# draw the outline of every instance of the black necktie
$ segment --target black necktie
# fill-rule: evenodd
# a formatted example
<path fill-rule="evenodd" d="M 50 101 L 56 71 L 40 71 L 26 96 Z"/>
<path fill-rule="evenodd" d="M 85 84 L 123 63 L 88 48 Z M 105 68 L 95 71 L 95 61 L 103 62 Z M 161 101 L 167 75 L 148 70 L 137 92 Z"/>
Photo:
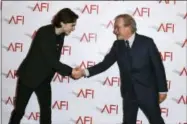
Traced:
<path fill-rule="evenodd" d="M 125 43 L 128 50 L 130 50 L 130 47 L 129 42 L 130 41 L 126 40 Z"/>
<path fill-rule="evenodd" d="M 129 59 L 129 63 L 131 67 L 132 62 L 131 58 L 132 60 L 131 55 L 131 49 L 129 43 L 128 39 L 127 41 L 126 39 L 125 43 L 127 50 L 127 54 Z"/>

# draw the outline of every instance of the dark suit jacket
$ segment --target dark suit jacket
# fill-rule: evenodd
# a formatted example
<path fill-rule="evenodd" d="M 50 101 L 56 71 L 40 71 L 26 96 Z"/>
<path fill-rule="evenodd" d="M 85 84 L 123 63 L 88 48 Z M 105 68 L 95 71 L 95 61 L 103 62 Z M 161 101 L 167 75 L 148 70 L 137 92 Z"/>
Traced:
<path fill-rule="evenodd" d="M 62 42 L 60 42 L 59 47 L 57 46 L 56 41 L 57 36 L 55 33 L 55 27 L 51 25 L 47 25 L 40 28 L 39 28 L 32 42 L 31 46 L 27 55 L 21 64 L 17 71 L 17 74 L 21 81 L 23 83 L 28 86 L 32 88 L 35 88 L 39 85 L 49 76 L 51 76 L 55 74 L 55 72 L 57 72 L 63 76 L 67 76 L 71 75 L 72 69 L 72 68 L 67 65 L 63 64 L 59 61 L 63 44 L 64 36 L 62 38 Z"/>
<path fill-rule="evenodd" d="M 119 66 L 121 82 L 121 93 L 123 97 L 124 95 L 127 90 L 129 82 L 133 83 L 134 84 L 139 84 L 145 87 L 155 89 L 156 92 L 166 92 L 167 90 L 167 85 L 165 71 L 160 55 L 160 54 L 153 40 L 153 39 L 150 38 L 146 36 L 140 35 L 136 33 L 134 42 L 131 48 L 132 61 L 130 64 L 129 59 L 127 53 L 127 49 L 125 45 L 125 41 L 123 40 L 116 40 L 113 45 L 110 51 L 105 57 L 103 61 L 99 63 L 92 67 L 88 68 L 89 73 L 90 73 L 89 77 L 95 75 L 104 71 L 114 64 L 117 60 L 118 67 Z M 141 92 L 143 91 L 138 91 Z"/>

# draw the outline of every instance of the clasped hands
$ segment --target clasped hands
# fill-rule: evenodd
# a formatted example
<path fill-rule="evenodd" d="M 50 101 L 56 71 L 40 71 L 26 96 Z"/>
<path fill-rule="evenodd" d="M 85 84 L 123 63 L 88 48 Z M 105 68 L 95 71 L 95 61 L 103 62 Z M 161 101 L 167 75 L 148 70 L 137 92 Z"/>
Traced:
<path fill-rule="evenodd" d="M 78 79 L 84 76 L 85 76 L 85 72 L 84 69 L 81 68 L 81 67 L 77 67 L 73 69 L 71 75 L 72 78 L 74 79 Z"/>

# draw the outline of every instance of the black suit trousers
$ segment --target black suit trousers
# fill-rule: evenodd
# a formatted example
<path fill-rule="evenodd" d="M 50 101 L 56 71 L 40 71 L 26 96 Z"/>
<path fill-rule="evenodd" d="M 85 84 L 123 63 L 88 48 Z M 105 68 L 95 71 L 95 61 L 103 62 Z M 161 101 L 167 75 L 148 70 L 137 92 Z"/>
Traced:
<path fill-rule="evenodd" d="M 51 87 L 50 83 L 52 79 L 52 76 L 48 76 L 48 78 L 40 85 L 36 88 L 31 88 L 24 85 L 24 83 L 22 83 L 21 79 L 18 78 L 16 93 L 14 105 L 14 109 L 12 112 L 10 119 L 9 124 L 20 124 L 20 122 L 25 113 L 25 109 L 31 96 L 33 92 L 35 92 L 38 99 L 40 110 L 40 124 L 51 124 Z"/>

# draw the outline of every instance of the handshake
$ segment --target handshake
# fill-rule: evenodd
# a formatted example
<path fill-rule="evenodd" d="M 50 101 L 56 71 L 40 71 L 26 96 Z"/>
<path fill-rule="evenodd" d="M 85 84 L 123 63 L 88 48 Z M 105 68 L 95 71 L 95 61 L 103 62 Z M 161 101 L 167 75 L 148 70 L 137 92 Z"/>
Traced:
<path fill-rule="evenodd" d="M 81 68 L 81 67 L 77 67 L 73 69 L 71 75 L 72 78 L 74 79 L 78 79 L 84 76 L 85 76 L 85 72 L 84 69 Z"/>

